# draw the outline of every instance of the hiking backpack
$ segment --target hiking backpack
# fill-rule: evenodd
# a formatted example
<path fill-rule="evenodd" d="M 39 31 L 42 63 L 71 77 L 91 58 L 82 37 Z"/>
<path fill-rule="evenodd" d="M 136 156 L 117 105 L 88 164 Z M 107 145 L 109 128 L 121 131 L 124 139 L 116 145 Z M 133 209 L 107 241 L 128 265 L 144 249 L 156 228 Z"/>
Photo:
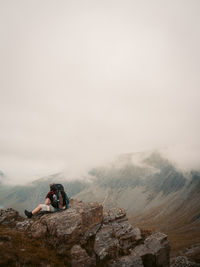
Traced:
<path fill-rule="evenodd" d="M 51 191 L 55 192 L 54 193 L 51 200 L 51 205 L 56 208 L 59 208 L 59 205 L 61 201 L 63 202 L 62 205 L 66 207 L 67 208 L 68 208 L 69 200 L 69 199 L 65 191 L 64 192 L 64 188 L 62 184 L 54 184 L 50 186 Z"/>

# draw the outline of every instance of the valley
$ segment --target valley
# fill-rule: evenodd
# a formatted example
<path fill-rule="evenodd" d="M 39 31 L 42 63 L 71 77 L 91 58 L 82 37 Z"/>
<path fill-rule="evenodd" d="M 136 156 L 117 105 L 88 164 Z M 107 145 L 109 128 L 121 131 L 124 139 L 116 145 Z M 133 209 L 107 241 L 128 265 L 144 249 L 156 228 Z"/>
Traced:
<path fill-rule="evenodd" d="M 25 186 L 18 186 L 5 188 L 1 187 L 0 201 L 0 205 L 17 209 L 22 215 L 25 208 L 31 209 L 39 203 L 43 203 L 46 193 L 49 189 L 49 183 L 56 182 L 62 183 L 70 197 L 79 199 L 87 202 L 96 201 L 102 204 L 105 208 L 120 207 L 125 209 L 128 217 L 133 226 L 139 226 L 146 230 L 156 230 L 161 231 L 167 234 L 172 248 L 171 256 L 184 255 L 193 260 L 200 263 L 200 172 L 196 170 L 185 172 L 179 169 L 171 162 L 166 158 L 162 156 L 158 151 L 150 153 L 132 153 L 121 155 L 113 162 L 105 166 L 98 166 L 90 170 L 88 174 L 89 179 L 81 180 L 69 180 L 61 173 L 56 174 L 39 179 Z"/>

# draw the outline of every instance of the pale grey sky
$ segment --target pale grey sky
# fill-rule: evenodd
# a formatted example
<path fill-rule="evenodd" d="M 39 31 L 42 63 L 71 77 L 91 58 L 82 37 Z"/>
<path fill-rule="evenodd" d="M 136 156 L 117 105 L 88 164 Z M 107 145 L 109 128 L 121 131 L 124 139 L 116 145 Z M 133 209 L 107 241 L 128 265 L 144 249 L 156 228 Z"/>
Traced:
<path fill-rule="evenodd" d="M 65 169 L 73 174 L 93 165 L 106 161 L 121 153 L 182 145 L 199 145 L 200 127 L 200 101 L 200 0 L 188 0 L 83 0 L 41 0 L 0 0 L 0 126 L 0 169 L 17 182 L 25 181 Z"/>

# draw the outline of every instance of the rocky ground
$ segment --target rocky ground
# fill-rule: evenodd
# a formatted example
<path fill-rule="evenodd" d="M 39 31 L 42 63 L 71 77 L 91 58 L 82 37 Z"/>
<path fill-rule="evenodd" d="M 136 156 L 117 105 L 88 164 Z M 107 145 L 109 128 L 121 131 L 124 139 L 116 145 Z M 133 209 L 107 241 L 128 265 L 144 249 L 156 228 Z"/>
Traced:
<path fill-rule="evenodd" d="M 142 231 L 138 228 L 132 227 L 127 218 L 124 210 L 117 208 L 103 211 L 102 206 L 97 203 L 85 203 L 75 200 L 71 200 L 69 209 L 61 212 L 44 214 L 42 213 L 30 219 L 19 216 L 18 212 L 12 209 L 0 210 L 0 266 L 70 266 L 74 267 L 79 266 L 105 266 L 116 267 L 120 266 L 129 267 L 133 266 L 137 267 L 146 266 L 170 266 L 170 246 L 165 234 L 158 232 L 153 233 L 146 231 Z M 176 265 L 175 260 L 172 266 L 190 266 L 188 265 Z"/>

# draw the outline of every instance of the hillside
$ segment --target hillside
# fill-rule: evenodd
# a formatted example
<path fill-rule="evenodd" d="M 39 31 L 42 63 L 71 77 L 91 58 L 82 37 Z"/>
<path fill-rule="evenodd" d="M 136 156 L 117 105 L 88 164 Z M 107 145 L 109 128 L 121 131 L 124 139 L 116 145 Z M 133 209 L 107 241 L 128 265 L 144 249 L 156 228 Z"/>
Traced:
<path fill-rule="evenodd" d="M 138 224 L 147 229 L 151 228 L 156 229 L 163 231 L 168 234 L 172 247 L 172 256 L 182 254 L 186 255 L 192 260 L 196 260 L 196 262 L 200 263 L 200 197 L 200 178 L 199 173 L 193 172 L 191 174 L 191 179 L 187 183 L 185 187 L 179 192 L 173 196 L 169 200 L 154 208 L 148 210 L 137 215 L 132 214 L 129 218 L 134 225 Z"/>
<path fill-rule="evenodd" d="M 124 210 L 120 208 L 116 208 L 108 210 L 103 210 L 103 206 L 93 202 L 87 203 L 75 200 L 71 200 L 69 204 L 69 208 L 61 212 L 49 213 L 47 214 L 41 213 L 29 219 L 21 217 L 14 209 L 0 210 L 0 266 L 52 266 L 91 267 L 95 266 L 116 267 L 123 266 L 128 267 L 133 266 L 144 267 L 168 267 L 170 260 L 170 246 L 165 234 L 158 232 L 146 232 L 134 227 L 129 223 Z M 33 253 L 38 256 L 33 258 Z"/>
<path fill-rule="evenodd" d="M 188 185 L 189 181 L 188 176 L 192 174 L 184 175 L 181 171 L 177 170 L 175 166 L 166 159 L 162 157 L 159 153 L 155 152 L 149 155 L 141 153 L 133 154 L 129 154 L 122 156 L 111 165 L 104 167 L 95 168 L 90 171 L 90 175 L 93 175 L 94 179 L 92 184 L 88 187 L 87 187 L 77 195 L 80 199 L 89 200 L 91 196 L 96 200 L 103 203 L 105 207 L 114 205 L 121 206 L 127 210 L 130 214 L 134 213 L 135 214 L 143 212 L 159 205 L 170 199 L 184 190 Z M 184 198 L 183 193 L 180 197 Z"/>
<path fill-rule="evenodd" d="M 105 207 L 120 206 L 126 209 L 131 222 L 135 225 L 140 225 L 147 229 L 158 229 L 168 234 L 172 247 L 173 255 L 185 254 L 199 262 L 200 260 L 200 193 L 200 172 L 196 171 L 184 172 L 176 168 L 176 166 L 156 152 L 148 155 L 142 153 L 132 154 L 127 154 L 122 156 L 115 162 L 109 166 L 92 169 L 90 174 L 94 176 L 94 183 L 79 193 L 77 197 L 83 200 L 89 201 L 89 199 L 93 199 L 102 203 Z"/>
<path fill-rule="evenodd" d="M 196 170 L 186 172 L 179 169 L 170 161 L 158 152 L 148 153 L 132 153 L 121 155 L 113 162 L 109 164 L 91 169 L 88 174 L 89 180 L 79 180 L 67 181 L 66 177 L 61 173 L 39 179 L 25 186 L 18 186 L 11 188 L 5 188 L 1 189 L 0 200 L 0 205 L 7 207 L 12 207 L 23 213 L 24 208 L 31 209 L 35 207 L 39 202 L 44 202 L 44 198 L 51 182 L 58 182 L 62 183 L 70 197 L 75 197 L 86 202 L 97 201 L 102 204 L 105 208 L 120 207 L 125 209 L 129 218 L 133 225 L 140 225 L 145 229 L 157 229 L 168 234 L 172 249 L 172 255 L 183 254 L 193 258 L 199 262 L 200 248 L 200 172 Z"/>

